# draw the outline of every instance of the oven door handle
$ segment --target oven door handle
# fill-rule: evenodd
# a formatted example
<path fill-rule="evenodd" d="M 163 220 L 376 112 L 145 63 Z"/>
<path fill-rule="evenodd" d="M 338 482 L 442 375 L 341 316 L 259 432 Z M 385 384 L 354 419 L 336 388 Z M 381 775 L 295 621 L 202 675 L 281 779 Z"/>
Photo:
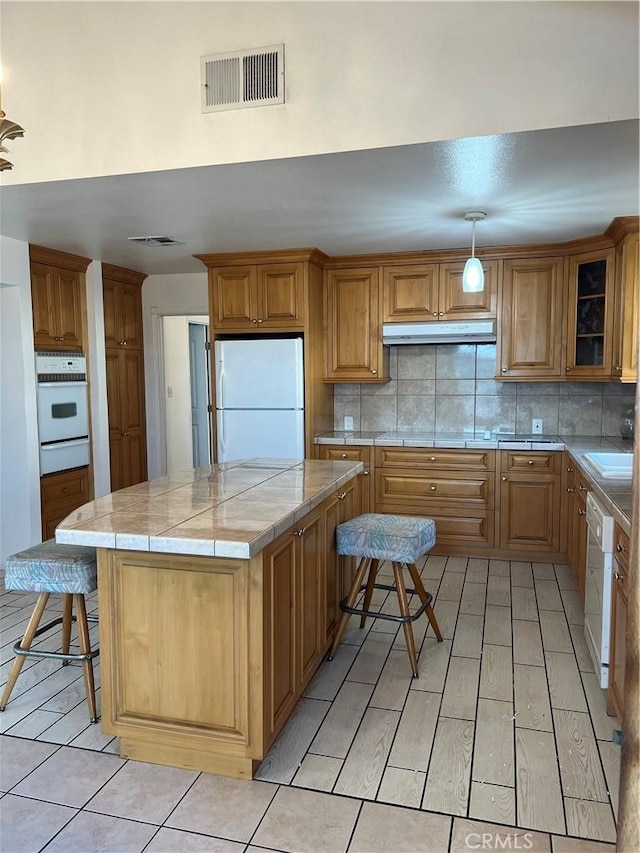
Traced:
<path fill-rule="evenodd" d="M 60 448 L 65 448 L 89 444 L 89 437 L 81 438 L 69 440 L 56 441 L 47 443 L 43 443 L 39 446 L 42 451 L 53 450 Z"/>
<path fill-rule="evenodd" d="M 65 380 L 63 381 L 52 381 L 38 382 L 37 384 L 39 388 L 73 387 L 85 387 L 89 384 L 84 380 L 79 381 L 71 380 Z"/>

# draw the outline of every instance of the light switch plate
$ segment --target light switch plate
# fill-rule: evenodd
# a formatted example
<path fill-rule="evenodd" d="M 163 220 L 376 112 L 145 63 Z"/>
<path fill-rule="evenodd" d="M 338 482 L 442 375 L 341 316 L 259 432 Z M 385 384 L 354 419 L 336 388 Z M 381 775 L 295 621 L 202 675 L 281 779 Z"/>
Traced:
<path fill-rule="evenodd" d="M 348 416 L 344 416 L 344 427 L 345 431 L 349 431 L 354 429 L 354 424 L 353 417 Z"/>

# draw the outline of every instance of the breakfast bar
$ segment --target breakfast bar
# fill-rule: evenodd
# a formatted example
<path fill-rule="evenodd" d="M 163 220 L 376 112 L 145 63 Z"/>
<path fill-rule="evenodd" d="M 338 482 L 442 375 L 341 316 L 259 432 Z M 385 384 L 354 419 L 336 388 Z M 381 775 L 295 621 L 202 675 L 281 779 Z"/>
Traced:
<path fill-rule="evenodd" d="M 323 658 L 334 636 L 341 598 L 351 579 L 352 561 L 335 555 L 335 527 L 358 513 L 361 463 L 251 459 L 196 469 L 127 488 L 79 507 L 57 527 L 56 541 L 97 547 L 103 731 L 119 737 L 122 757 L 251 779 Z"/>

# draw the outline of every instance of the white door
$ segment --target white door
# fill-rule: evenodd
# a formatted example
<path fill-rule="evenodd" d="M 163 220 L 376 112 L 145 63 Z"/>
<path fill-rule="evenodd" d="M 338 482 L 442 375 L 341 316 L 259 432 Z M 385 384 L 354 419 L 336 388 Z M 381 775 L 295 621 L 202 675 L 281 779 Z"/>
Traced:
<path fill-rule="evenodd" d="M 217 410 L 218 461 L 222 462 L 261 457 L 268 458 L 303 460 L 304 456 L 304 415 L 302 410 L 263 410 L 259 411 L 235 410 Z"/>

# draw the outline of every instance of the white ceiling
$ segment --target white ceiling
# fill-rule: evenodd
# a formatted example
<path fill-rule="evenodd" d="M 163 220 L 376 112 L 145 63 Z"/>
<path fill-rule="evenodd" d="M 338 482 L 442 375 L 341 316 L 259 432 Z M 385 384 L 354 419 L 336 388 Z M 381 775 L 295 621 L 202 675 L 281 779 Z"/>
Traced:
<path fill-rule="evenodd" d="M 204 266 L 191 255 L 200 253 L 302 247 L 316 247 L 330 255 L 465 247 L 470 244 L 471 226 L 462 218 L 465 210 L 486 210 L 487 219 L 477 225 L 477 246 L 541 242 L 556 242 L 602 233 L 615 216 L 639 214 L 639 122 L 627 121 L 279 160 L 6 187 L 0 189 L 0 234 L 25 241 L 67 251 L 152 274 L 201 272 Z M 126 241 L 129 236 L 168 235 L 186 242 L 172 247 L 137 246 Z"/>

